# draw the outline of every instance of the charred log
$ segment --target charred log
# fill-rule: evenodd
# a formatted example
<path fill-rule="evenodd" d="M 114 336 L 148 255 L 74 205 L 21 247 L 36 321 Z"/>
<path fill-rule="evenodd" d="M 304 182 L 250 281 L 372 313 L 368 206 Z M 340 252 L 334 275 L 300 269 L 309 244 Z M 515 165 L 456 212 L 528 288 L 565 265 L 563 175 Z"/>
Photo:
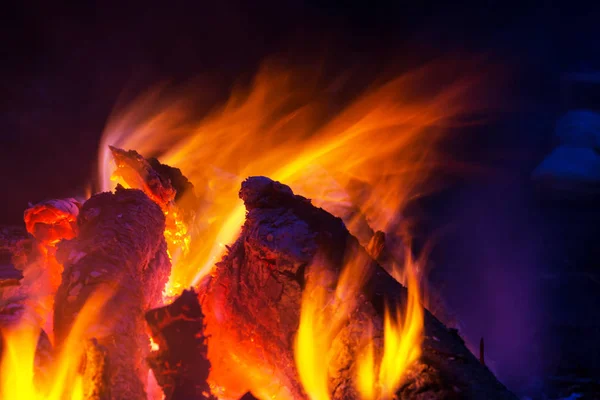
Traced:
<path fill-rule="evenodd" d="M 341 220 L 312 205 L 310 201 L 293 193 L 289 187 L 262 177 L 252 177 L 243 183 L 240 193 L 247 210 L 246 220 L 239 238 L 204 284 L 201 294 L 202 306 L 206 313 L 207 332 L 210 336 L 209 355 L 217 378 L 220 372 L 234 370 L 241 376 L 257 378 L 251 372 L 262 371 L 279 391 L 282 398 L 306 398 L 295 368 L 293 344 L 298 327 L 303 288 L 317 257 L 323 260 L 324 267 L 332 274 L 338 274 L 350 256 L 370 259 L 364 267 L 365 279 L 358 295 L 357 306 L 336 336 L 333 346 L 338 354 L 330 368 L 328 380 L 332 399 L 360 398 L 353 386 L 359 340 L 369 325 L 375 327 L 371 339 L 380 354 L 383 346 L 383 318 L 385 306 L 404 309 L 407 299 L 407 291 L 368 255 L 355 238 L 351 236 Z M 405 381 L 396 394 L 398 398 L 423 399 L 472 398 L 477 399 L 516 399 L 467 348 L 460 337 L 425 310 L 422 355 L 408 371 Z M 245 386 L 227 382 L 240 397 L 246 391 L 262 390 L 265 381 L 246 379 Z M 228 346 L 236 357 L 227 357 Z M 244 368 L 253 370 L 244 375 Z"/>
<path fill-rule="evenodd" d="M 56 343 L 60 346 L 65 339 L 77 316 L 90 296 L 98 290 L 109 287 L 113 290 L 112 296 L 103 309 L 94 333 L 99 345 L 105 348 L 110 368 L 108 378 L 112 399 L 145 399 L 145 384 L 148 372 L 145 359 L 149 351 L 149 344 L 144 321 L 144 311 L 160 305 L 163 290 L 170 272 L 170 265 L 163 233 L 165 226 L 165 218 L 159 206 L 148 198 L 142 191 L 124 189 L 118 186 L 114 194 L 109 192 L 95 195 L 85 203 L 78 217 L 79 235 L 73 240 L 61 242 L 56 256 L 64 266 L 61 284 L 56 294 L 54 313 L 54 328 Z"/>
<path fill-rule="evenodd" d="M 155 158 L 149 158 L 148 162 L 154 170 L 158 172 L 158 174 L 168 179 L 176 192 L 174 200 L 180 210 L 182 210 L 182 214 L 186 223 L 192 222 L 195 216 L 196 211 L 199 207 L 200 201 L 196 195 L 194 186 L 183 174 L 180 169 L 169 166 L 161 163 Z"/>
<path fill-rule="evenodd" d="M 163 390 L 166 400 L 211 400 L 215 399 L 207 382 L 210 369 L 210 363 L 207 358 L 207 349 L 206 338 L 204 334 L 204 317 L 196 293 L 192 290 L 187 290 L 170 305 L 160 308 L 151 310 L 146 313 L 146 320 L 151 330 L 152 337 L 158 346 L 158 350 L 152 352 L 148 358 L 148 362 L 153 371 L 157 381 Z"/>
<path fill-rule="evenodd" d="M 117 167 L 115 175 L 121 177 L 130 187 L 141 189 L 164 209 L 171 207 L 173 202 L 176 203 L 186 223 L 192 222 L 199 205 L 199 200 L 195 194 L 193 184 L 182 174 L 181 170 L 161 163 L 155 158 L 146 159 L 134 150 L 127 151 L 111 146 L 109 146 Z"/>
<path fill-rule="evenodd" d="M 163 176 L 156 171 L 145 158 L 134 150 L 127 151 L 111 146 L 109 146 L 116 165 L 116 171 L 112 175 L 120 178 L 132 188 L 136 188 L 141 190 L 164 209 L 175 199 L 176 194 L 176 190 L 172 185 L 168 177 Z"/>

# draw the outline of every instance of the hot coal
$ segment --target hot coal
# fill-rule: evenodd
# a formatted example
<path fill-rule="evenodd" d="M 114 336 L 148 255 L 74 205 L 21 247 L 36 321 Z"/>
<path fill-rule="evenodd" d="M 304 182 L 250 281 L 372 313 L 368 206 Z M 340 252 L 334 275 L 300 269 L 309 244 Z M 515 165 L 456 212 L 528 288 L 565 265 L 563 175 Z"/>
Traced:
<path fill-rule="evenodd" d="M 69 198 L 65 199 L 55 199 L 43 201 L 29 207 L 24 213 L 24 219 L 27 231 L 41 243 L 46 244 L 54 244 L 63 239 L 71 239 L 77 235 L 77 218 L 81 204 L 75 198 Z"/>

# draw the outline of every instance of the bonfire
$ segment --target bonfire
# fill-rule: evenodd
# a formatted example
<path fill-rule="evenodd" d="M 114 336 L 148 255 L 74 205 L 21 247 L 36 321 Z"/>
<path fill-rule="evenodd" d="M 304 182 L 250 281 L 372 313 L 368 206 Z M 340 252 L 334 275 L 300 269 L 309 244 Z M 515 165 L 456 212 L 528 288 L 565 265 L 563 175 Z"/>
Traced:
<path fill-rule="evenodd" d="M 152 399 L 184 400 L 203 399 L 446 399 L 450 398 L 515 399 L 478 357 L 471 353 L 457 331 L 449 328 L 427 308 L 430 303 L 424 292 L 426 256 L 415 254 L 401 216 L 404 205 L 426 188 L 424 184 L 440 160 L 436 144 L 452 118 L 464 111 L 465 99 L 473 84 L 469 79 L 450 82 L 427 98 L 412 96 L 415 84 L 436 71 L 426 68 L 371 89 L 330 118 L 315 112 L 321 93 L 308 94 L 287 74 L 265 67 L 249 90 L 234 93 L 228 103 L 198 121 L 188 115 L 182 102 L 152 91 L 110 119 L 100 146 L 98 191 L 92 195 L 31 203 L 23 216 L 28 235 L 11 247 L 15 270 L 2 271 L 2 288 L 0 390 L 2 399 Z"/>

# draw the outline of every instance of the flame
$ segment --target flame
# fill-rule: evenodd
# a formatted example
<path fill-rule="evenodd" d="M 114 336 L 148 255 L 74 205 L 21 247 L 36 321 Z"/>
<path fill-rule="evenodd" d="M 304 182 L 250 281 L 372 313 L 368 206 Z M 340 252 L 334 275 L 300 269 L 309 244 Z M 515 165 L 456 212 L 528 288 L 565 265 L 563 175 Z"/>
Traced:
<path fill-rule="evenodd" d="M 16 326 L 3 329 L 2 334 L 4 342 L 2 359 L 0 365 L 0 398 L 7 399 L 38 400 L 61 400 L 65 399 L 78 400 L 84 400 L 83 379 L 79 372 L 84 350 L 83 343 L 94 335 L 93 325 L 99 320 L 100 312 L 112 294 L 112 289 L 100 289 L 90 297 L 78 315 L 65 341 L 61 344 L 59 353 L 54 357 L 49 368 L 50 377 L 41 383 L 35 379 L 35 359 L 37 346 L 40 335 L 41 327 L 32 322 L 32 318 L 24 316 Z"/>
<path fill-rule="evenodd" d="M 408 367 L 418 359 L 421 353 L 421 346 L 423 331 L 423 321 L 424 315 L 420 300 L 419 284 L 411 257 L 407 256 L 405 267 L 408 295 L 406 308 L 404 315 L 400 309 L 396 309 L 396 315 L 393 315 L 387 306 L 384 316 L 384 334 L 383 354 L 378 364 L 375 360 L 375 354 L 373 342 L 369 341 L 364 351 L 357 361 L 357 388 L 365 400 L 382 399 L 392 399 L 403 380 Z"/>
<path fill-rule="evenodd" d="M 295 341 L 294 354 L 300 380 L 309 398 L 313 400 L 326 400 L 330 399 L 328 384 L 328 371 L 334 355 L 331 350 L 336 336 L 348 319 L 352 309 L 355 307 L 357 294 L 366 276 L 367 267 L 371 260 L 367 257 L 349 257 L 350 261 L 345 265 L 340 275 L 334 290 L 327 290 L 332 284 L 333 276 L 325 269 L 324 265 L 319 259 L 311 266 L 302 299 L 299 326 Z"/>
<path fill-rule="evenodd" d="M 224 251 L 223 244 L 233 243 L 244 220 L 245 210 L 236 197 L 241 181 L 248 176 L 264 175 L 287 184 L 296 192 L 311 198 L 318 205 L 343 218 L 351 231 L 357 236 L 358 219 L 365 218 L 373 229 L 385 231 L 394 221 L 403 205 L 423 189 L 421 184 L 440 161 L 435 146 L 450 121 L 466 109 L 465 98 L 479 78 L 469 70 L 468 78 L 452 76 L 441 82 L 454 69 L 448 64 L 432 64 L 369 88 L 355 100 L 333 112 L 325 101 L 335 98 L 335 87 L 320 84 L 321 76 L 313 71 L 287 70 L 267 62 L 256 76 L 249 88 L 236 88 L 226 103 L 208 112 L 194 110 L 193 96 L 170 95 L 165 87 L 148 92 L 113 113 L 105 129 L 100 147 L 99 162 L 101 190 L 112 190 L 116 184 L 110 180 L 114 167 L 111 163 L 109 145 L 136 150 L 145 157 L 158 156 L 161 162 L 181 169 L 194 185 L 203 202 L 198 214 L 201 218 L 191 230 L 190 256 L 174 259 L 171 279 L 167 291 L 174 295 L 183 288 L 197 284 L 202 277 L 209 273 Z M 432 90 L 432 82 L 440 83 Z"/>

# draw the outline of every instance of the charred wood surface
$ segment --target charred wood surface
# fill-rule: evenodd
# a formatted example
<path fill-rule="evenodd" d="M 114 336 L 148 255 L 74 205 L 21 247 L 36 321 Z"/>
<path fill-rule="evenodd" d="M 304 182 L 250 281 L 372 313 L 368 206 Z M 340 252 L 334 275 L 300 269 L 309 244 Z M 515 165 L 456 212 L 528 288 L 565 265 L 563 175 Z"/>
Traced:
<path fill-rule="evenodd" d="M 209 356 L 212 340 L 218 348 L 230 345 L 237 354 L 237 360 L 222 354 L 210 359 L 213 365 L 232 367 L 254 363 L 253 367 L 270 376 L 283 398 L 305 398 L 296 370 L 293 353 L 294 338 L 298 328 L 302 290 L 317 256 L 331 273 L 338 274 L 349 256 L 370 258 L 365 271 L 366 277 L 357 299 L 357 306 L 336 336 L 333 346 L 337 353 L 329 372 L 329 387 L 333 399 L 359 398 L 353 384 L 359 338 L 371 324 L 374 328 L 372 339 L 378 353 L 382 353 L 384 304 L 404 309 L 407 299 L 407 291 L 369 256 L 345 227 L 342 220 L 312 205 L 309 200 L 293 194 L 289 187 L 262 177 L 253 177 L 243 182 L 240 195 L 247 209 L 246 220 L 238 239 L 210 277 L 203 283 L 201 298 L 209 335 Z M 410 369 L 396 396 L 402 399 L 516 399 L 468 349 L 456 331 L 448 329 L 429 312 L 425 310 L 424 325 L 424 339 L 421 358 Z M 261 387 L 247 387 L 251 392 Z"/>
<path fill-rule="evenodd" d="M 168 178 L 158 173 L 150 164 L 146 159 L 134 150 L 127 151 L 111 146 L 109 146 L 116 165 L 116 170 L 113 175 L 120 177 L 131 187 L 143 190 L 149 197 L 163 208 L 175 199 L 176 191 Z"/>
<path fill-rule="evenodd" d="M 195 194 L 193 185 L 182 173 L 179 169 L 161 163 L 155 158 L 146 159 L 134 150 L 125 151 L 125 150 L 110 146 L 111 152 L 117 166 L 116 175 L 121 177 L 130 187 L 141 189 L 164 209 L 169 209 L 175 202 L 186 223 L 192 222 L 199 204 L 199 200 Z"/>
<path fill-rule="evenodd" d="M 158 350 L 152 352 L 148 358 L 148 362 L 153 371 L 157 381 L 163 390 L 166 400 L 217 400 L 212 394 L 207 381 L 210 369 L 210 363 L 207 358 L 207 349 L 206 338 L 204 334 L 204 317 L 196 293 L 191 290 L 187 290 L 170 305 L 156 309 L 151 310 L 146 313 L 146 320 L 151 330 L 153 340 L 158 346 Z"/>
<path fill-rule="evenodd" d="M 64 266 L 61 283 L 56 294 L 54 309 L 54 328 L 56 343 L 61 345 L 90 296 L 99 289 L 110 287 L 113 292 L 94 328 L 94 334 L 100 346 L 106 349 L 106 360 L 110 365 L 108 380 L 111 391 L 110 399 L 145 399 L 145 385 L 148 370 L 145 359 L 149 351 L 149 343 L 144 320 L 144 311 L 160 305 L 163 289 L 170 273 L 170 265 L 163 233 L 165 226 L 165 218 L 159 206 L 148 198 L 142 191 L 124 189 L 118 186 L 114 194 L 109 192 L 95 195 L 84 204 L 78 216 L 79 235 L 73 240 L 61 242 L 56 256 Z"/>
<path fill-rule="evenodd" d="M 200 200 L 196 195 L 194 186 L 183 174 L 180 169 L 163 164 L 156 158 L 149 158 L 148 161 L 152 168 L 162 176 L 168 179 L 175 190 L 176 190 L 175 201 L 178 207 L 182 212 L 185 222 L 189 223 L 193 221 L 197 210 L 200 204 Z"/>

